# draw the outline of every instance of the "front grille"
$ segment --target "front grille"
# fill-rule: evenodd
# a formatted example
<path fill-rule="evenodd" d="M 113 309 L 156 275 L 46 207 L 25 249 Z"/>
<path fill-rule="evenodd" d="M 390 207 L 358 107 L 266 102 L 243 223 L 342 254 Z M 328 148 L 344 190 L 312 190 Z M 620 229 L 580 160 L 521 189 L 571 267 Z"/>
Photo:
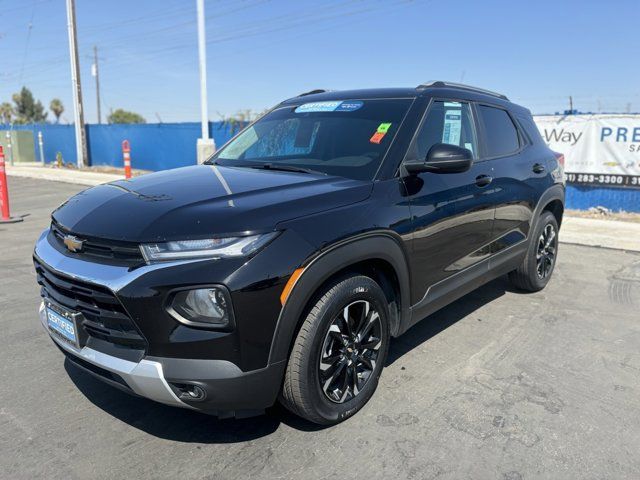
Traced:
<path fill-rule="evenodd" d="M 81 313 L 83 317 L 80 326 L 89 336 L 115 344 L 132 348 L 141 349 L 146 348 L 146 342 L 116 297 L 109 289 L 71 278 L 56 272 L 34 259 L 37 281 L 41 286 L 41 296 L 72 311 Z"/>
<path fill-rule="evenodd" d="M 56 246 L 66 254 L 81 257 L 88 257 L 112 264 L 131 266 L 142 264 L 144 260 L 142 256 L 138 245 L 131 242 L 115 241 L 90 237 L 77 236 L 83 240 L 82 250 L 76 253 L 68 251 L 64 244 L 63 240 L 66 235 L 75 235 L 58 224 L 56 221 L 52 221 L 49 237 Z"/>

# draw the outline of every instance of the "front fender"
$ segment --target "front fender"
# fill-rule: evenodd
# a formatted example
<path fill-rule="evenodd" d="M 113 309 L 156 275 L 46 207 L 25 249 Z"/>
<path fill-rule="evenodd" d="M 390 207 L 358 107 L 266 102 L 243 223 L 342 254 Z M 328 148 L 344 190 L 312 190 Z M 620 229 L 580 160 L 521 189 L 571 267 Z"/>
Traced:
<path fill-rule="evenodd" d="M 302 320 L 302 316 L 306 307 L 314 294 L 331 276 L 349 266 L 367 260 L 381 260 L 387 262 L 394 270 L 399 283 L 400 301 L 400 316 L 391 327 L 392 334 L 399 332 L 409 319 L 410 289 L 407 256 L 401 239 L 395 232 L 372 232 L 342 241 L 322 251 L 307 262 L 301 275 L 295 284 L 280 314 L 275 330 L 270 352 L 269 363 L 274 363 L 287 359 L 293 338 Z"/>

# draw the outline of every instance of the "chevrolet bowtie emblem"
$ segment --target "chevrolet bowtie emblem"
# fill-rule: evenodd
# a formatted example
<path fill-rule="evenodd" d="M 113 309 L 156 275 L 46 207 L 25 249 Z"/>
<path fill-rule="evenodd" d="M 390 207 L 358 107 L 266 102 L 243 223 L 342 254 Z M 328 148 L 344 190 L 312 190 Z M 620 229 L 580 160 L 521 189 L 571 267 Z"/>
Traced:
<path fill-rule="evenodd" d="M 81 251 L 85 240 L 81 240 L 76 237 L 72 235 L 65 235 L 63 238 L 63 242 L 69 251 L 73 252 L 77 252 Z"/>

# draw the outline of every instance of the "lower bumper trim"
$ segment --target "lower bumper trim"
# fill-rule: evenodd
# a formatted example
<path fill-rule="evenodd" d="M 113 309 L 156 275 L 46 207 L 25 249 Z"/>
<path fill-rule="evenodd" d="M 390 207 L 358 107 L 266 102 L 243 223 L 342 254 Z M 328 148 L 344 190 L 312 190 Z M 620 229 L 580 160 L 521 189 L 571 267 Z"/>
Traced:
<path fill-rule="evenodd" d="M 137 363 L 111 356 L 85 346 L 79 349 L 51 335 L 53 341 L 62 349 L 69 354 L 89 364 L 113 373 L 122 379 L 133 392 L 141 396 L 164 404 L 188 408 L 194 408 L 179 399 L 166 381 L 161 363 L 144 359 Z M 46 315 L 44 303 L 42 303 L 39 310 L 40 320 L 44 328 L 48 331 Z M 92 372 L 99 376 L 100 373 Z"/>

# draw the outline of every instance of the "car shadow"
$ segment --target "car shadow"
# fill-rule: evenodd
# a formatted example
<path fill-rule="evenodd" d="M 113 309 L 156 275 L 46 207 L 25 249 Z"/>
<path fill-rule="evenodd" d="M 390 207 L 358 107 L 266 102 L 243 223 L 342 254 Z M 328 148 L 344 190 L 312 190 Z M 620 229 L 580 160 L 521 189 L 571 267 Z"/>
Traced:
<path fill-rule="evenodd" d="M 131 426 L 159 438 L 186 443 L 194 443 L 217 444 L 245 442 L 269 435 L 278 429 L 281 423 L 302 431 L 317 431 L 326 427 L 314 424 L 294 415 L 278 404 L 268 409 L 264 415 L 238 419 L 222 419 L 195 411 L 168 406 L 121 391 L 102 382 L 65 359 L 64 367 L 71 380 L 80 391 L 91 403 L 110 415 Z"/>
<path fill-rule="evenodd" d="M 386 366 L 390 365 L 415 348 L 423 344 L 433 337 L 472 313 L 484 305 L 502 296 L 508 291 L 516 291 L 505 275 L 482 286 L 420 321 L 401 336 L 393 339 L 390 345 Z"/>
<path fill-rule="evenodd" d="M 108 414 L 136 428 L 156 437 L 179 442 L 212 444 L 245 442 L 269 435 L 274 432 L 283 424 L 298 430 L 311 432 L 320 430 L 327 427 L 317 425 L 297 417 L 278 404 L 266 411 L 264 415 L 241 419 L 221 419 L 194 411 L 168 406 L 125 393 L 102 382 L 65 359 L 65 370 L 75 385 L 90 402 Z M 506 278 L 500 278 L 483 286 L 430 316 L 417 324 L 404 334 L 391 342 L 387 365 L 392 364 L 404 355 L 444 330 L 472 313 L 483 305 L 503 295 L 512 289 Z"/>

